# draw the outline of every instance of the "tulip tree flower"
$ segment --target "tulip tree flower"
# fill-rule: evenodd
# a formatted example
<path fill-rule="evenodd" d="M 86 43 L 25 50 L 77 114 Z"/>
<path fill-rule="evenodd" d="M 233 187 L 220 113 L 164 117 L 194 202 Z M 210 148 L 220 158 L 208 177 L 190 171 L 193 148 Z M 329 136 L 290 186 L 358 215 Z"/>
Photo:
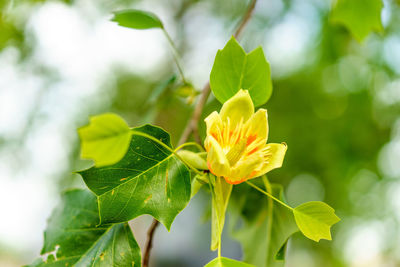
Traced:
<path fill-rule="evenodd" d="M 285 143 L 277 144 L 273 143 L 267 144 L 268 129 L 267 114 L 267 110 L 261 108 L 254 114 L 254 106 L 251 98 L 247 90 L 241 90 L 223 104 L 220 113 L 215 111 L 208 116 L 205 120 L 207 127 L 207 136 L 205 142 L 205 147 L 208 153 L 207 158 L 207 164 L 210 172 L 217 176 L 222 176 L 229 184 L 238 184 L 252 178 L 258 177 L 276 168 L 281 167 L 287 147 Z"/>

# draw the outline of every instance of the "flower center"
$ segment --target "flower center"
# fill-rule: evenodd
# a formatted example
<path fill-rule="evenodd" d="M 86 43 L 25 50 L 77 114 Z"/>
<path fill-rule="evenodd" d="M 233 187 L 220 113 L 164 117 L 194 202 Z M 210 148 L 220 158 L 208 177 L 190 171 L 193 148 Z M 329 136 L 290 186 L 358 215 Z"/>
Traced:
<path fill-rule="evenodd" d="M 245 139 L 241 139 L 241 140 L 232 146 L 226 155 L 227 158 L 229 162 L 230 166 L 234 166 L 239 160 L 245 151 L 246 149 L 246 141 Z"/>

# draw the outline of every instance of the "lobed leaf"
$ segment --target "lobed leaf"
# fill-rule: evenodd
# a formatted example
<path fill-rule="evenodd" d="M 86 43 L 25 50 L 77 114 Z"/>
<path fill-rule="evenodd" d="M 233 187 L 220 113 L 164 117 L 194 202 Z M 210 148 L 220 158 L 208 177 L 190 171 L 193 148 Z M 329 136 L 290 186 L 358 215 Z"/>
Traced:
<path fill-rule="evenodd" d="M 117 223 L 127 221 L 143 214 L 149 214 L 161 222 L 169 229 L 176 215 L 186 206 L 190 199 L 191 192 L 190 173 L 186 166 L 169 150 L 150 139 L 139 135 L 133 135 L 128 151 L 122 160 L 113 165 L 99 168 L 95 167 L 80 172 L 86 184 L 98 197 L 100 217 L 102 223 Z M 150 135 L 162 142 L 167 146 L 171 147 L 169 134 L 160 128 L 148 125 L 132 129 L 133 131 L 140 132 Z"/>
<path fill-rule="evenodd" d="M 114 164 L 123 158 L 128 149 L 131 138 L 131 130 L 125 121 L 116 114 L 107 113 L 99 115 L 90 118 L 90 122 L 87 126 L 81 127 L 78 131 L 81 141 L 81 157 L 87 159 L 93 159 L 98 167 Z"/>
<path fill-rule="evenodd" d="M 337 0 L 334 6 L 332 11 L 331 16 L 332 21 L 338 23 L 342 24 L 348 28 L 357 40 L 361 41 L 372 31 L 376 31 L 381 32 L 383 28 L 381 20 L 381 12 L 383 5 L 382 0 Z"/>
<path fill-rule="evenodd" d="M 163 28 L 163 25 L 160 19 L 156 15 L 152 13 L 147 11 L 129 9 L 127 10 L 123 10 L 114 12 L 114 17 L 111 19 L 119 24 L 118 25 L 130 28 L 137 29 Z"/>
<path fill-rule="evenodd" d="M 214 63 L 210 76 L 210 86 L 216 98 L 222 103 L 223 103 L 236 94 L 241 89 L 248 89 L 255 106 L 259 106 L 267 102 L 272 93 L 272 84 L 269 64 L 266 60 L 261 46 L 247 54 L 233 36 L 228 42 L 223 49 L 218 51 Z"/>
<path fill-rule="evenodd" d="M 128 224 L 119 224 L 97 227 L 99 221 L 96 197 L 91 193 L 85 190 L 72 190 L 65 193 L 62 197 L 62 202 L 53 212 L 48 222 L 48 225 L 44 235 L 44 245 L 41 252 L 47 259 L 39 258 L 34 263 L 28 266 L 39 266 L 43 267 L 58 266 L 77 266 L 81 267 L 92 266 L 140 266 L 141 262 L 140 249 L 134 238 L 130 228 Z"/>
<path fill-rule="evenodd" d="M 312 201 L 310 202 L 304 203 L 293 209 L 293 213 L 297 224 L 301 232 L 308 238 L 317 242 L 321 239 L 331 240 L 331 236 L 330 229 L 332 225 L 340 221 L 339 217 L 336 216 L 333 208 L 323 202 L 317 201 Z"/>

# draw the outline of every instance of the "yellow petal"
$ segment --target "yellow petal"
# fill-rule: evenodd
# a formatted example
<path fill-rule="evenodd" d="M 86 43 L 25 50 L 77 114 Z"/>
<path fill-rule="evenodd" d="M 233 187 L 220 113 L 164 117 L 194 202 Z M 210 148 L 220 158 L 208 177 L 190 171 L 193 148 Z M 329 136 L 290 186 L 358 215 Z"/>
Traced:
<path fill-rule="evenodd" d="M 284 143 L 278 144 L 273 143 L 269 144 L 266 144 L 265 148 L 265 155 L 264 153 L 265 162 L 262 167 L 257 176 L 260 176 L 276 168 L 280 168 L 282 165 L 287 148 L 287 145 Z"/>
<path fill-rule="evenodd" d="M 255 173 L 255 169 L 262 163 L 263 159 L 264 158 L 254 155 L 256 156 L 248 157 L 244 160 L 238 162 L 235 166 L 231 168 L 229 175 L 225 177 L 225 180 L 229 183 L 234 184 L 238 184 L 243 182 L 249 179 L 254 177 Z"/>
<path fill-rule="evenodd" d="M 226 176 L 229 172 L 230 166 L 228 161 L 221 147 L 215 139 L 211 136 L 207 136 L 206 145 L 207 147 L 208 145 L 207 164 L 210 171 L 210 172 L 217 176 Z"/>
<path fill-rule="evenodd" d="M 210 114 L 210 115 L 206 117 L 204 121 L 206 122 L 207 130 L 207 135 L 220 133 L 222 129 L 222 121 L 220 115 L 219 116 L 218 112 L 215 111 Z M 216 138 L 215 135 L 214 138 Z"/>
<path fill-rule="evenodd" d="M 264 143 L 266 143 L 268 134 L 268 124 L 267 117 L 268 119 L 267 110 L 265 109 L 259 109 L 256 113 L 252 115 L 245 125 L 245 128 L 247 132 L 246 137 L 254 136 L 261 139 L 262 139 Z"/>
<path fill-rule="evenodd" d="M 242 120 L 245 122 L 254 114 L 254 106 L 251 98 L 247 90 L 240 89 L 234 96 L 224 103 L 221 109 L 220 114 L 223 122 L 227 122 L 229 117 L 230 127 L 233 128 Z"/>

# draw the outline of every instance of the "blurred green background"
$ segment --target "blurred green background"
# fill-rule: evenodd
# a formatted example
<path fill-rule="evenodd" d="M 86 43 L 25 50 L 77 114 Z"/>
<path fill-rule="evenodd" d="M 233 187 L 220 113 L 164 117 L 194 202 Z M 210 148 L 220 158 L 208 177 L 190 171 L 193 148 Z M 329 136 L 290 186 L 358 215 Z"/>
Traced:
<path fill-rule="evenodd" d="M 77 128 L 88 122 L 88 116 L 104 112 L 117 112 L 133 126 L 151 122 L 166 129 L 176 143 L 193 108 L 193 92 L 180 89 L 174 62 L 167 42 L 160 30 L 136 31 L 120 27 L 109 21 L 112 11 L 127 8 L 134 8 L 152 11 L 162 19 L 181 53 L 185 73 L 198 91 L 207 82 L 216 51 L 224 46 L 241 18 L 249 1 L 237 0 L 218 1 L 210 0 L 152 0 L 140 1 L 72 0 L 68 1 L 2 0 L 0 7 L 0 266 L 18 266 L 31 262 L 40 252 L 46 219 L 59 200 L 59 193 L 67 188 L 84 186 L 80 177 L 71 172 L 89 166 L 90 162 L 80 160 Z M 342 221 L 333 227 L 333 241 L 313 242 L 296 233 L 289 244 L 286 266 L 400 266 L 400 4 L 394 0 L 385 0 L 381 15 L 384 32 L 370 34 L 362 43 L 358 42 L 344 26 L 333 22 L 330 11 L 332 2 L 323 0 L 258 0 L 254 15 L 240 41 L 248 52 L 261 44 L 271 65 L 274 91 L 266 107 L 269 113 L 270 142 L 287 142 L 288 150 L 283 167 L 268 175 L 271 182 L 283 184 L 288 203 L 293 206 L 312 200 L 322 200 L 334 207 Z M 187 209 L 177 217 L 170 233 L 161 227 L 157 230 L 152 262 L 154 266 L 202 266 L 215 256 L 209 249 L 210 227 L 207 218 L 210 204 L 208 195 L 204 192 L 194 198 Z M 151 218 L 144 216 L 131 223 L 139 244 L 143 244 Z M 225 233 L 223 256 L 241 258 L 240 245 Z M 204 112 L 204 116 L 221 106 L 211 95 Z"/>

